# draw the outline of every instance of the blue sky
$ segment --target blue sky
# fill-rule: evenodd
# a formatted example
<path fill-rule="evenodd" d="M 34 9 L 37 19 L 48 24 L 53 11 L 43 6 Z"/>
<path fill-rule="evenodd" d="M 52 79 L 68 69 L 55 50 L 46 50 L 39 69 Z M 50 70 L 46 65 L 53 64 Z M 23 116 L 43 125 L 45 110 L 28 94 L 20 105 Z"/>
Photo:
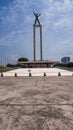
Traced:
<path fill-rule="evenodd" d="M 33 60 L 33 26 L 35 18 L 33 14 L 33 11 L 37 13 L 37 12 L 42 14 L 41 15 L 40 18 L 39 18 L 43 28 L 43 59 L 46 60 L 59 60 L 64 56 L 69 56 L 71 57 L 71 61 L 73 61 L 73 0 L 0 0 L 0 63 L 3 58 L 12 59 L 10 60 L 14 61 L 20 57 L 26 57 L 30 59 L 28 60 Z M 36 46 L 37 54 L 37 60 L 39 60 L 39 42 L 38 29 L 37 31 L 37 42 Z"/>

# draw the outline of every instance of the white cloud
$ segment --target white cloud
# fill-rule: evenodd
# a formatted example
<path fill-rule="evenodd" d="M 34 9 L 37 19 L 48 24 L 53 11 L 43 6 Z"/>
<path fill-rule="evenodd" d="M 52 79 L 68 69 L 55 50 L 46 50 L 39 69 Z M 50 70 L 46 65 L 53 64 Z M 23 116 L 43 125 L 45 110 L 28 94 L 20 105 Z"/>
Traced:
<path fill-rule="evenodd" d="M 24 12 L 27 5 L 27 0 L 15 0 L 14 3 L 14 7 L 15 11 L 19 11 Z"/>
<path fill-rule="evenodd" d="M 62 29 L 67 31 L 71 30 L 72 32 L 73 20 L 73 14 L 72 16 L 73 12 L 73 5 L 71 1 L 70 0 L 66 0 L 62 1 L 59 0 L 55 1 L 57 0 L 53 0 L 49 1 L 51 0 L 45 0 L 47 1 L 43 0 L 43 1 L 45 5 L 44 9 L 42 9 L 42 15 L 43 13 L 42 18 L 42 20 L 44 27 L 45 34 L 48 28 L 49 31 L 49 27 L 50 28 L 55 31 L 59 30 L 58 31 L 59 34 L 61 29 L 62 31 Z"/>
<path fill-rule="evenodd" d="M 69 18 L 65 17 L 64 19 L 64 17 L 58 20 L 58 21 L 54 23 L 55 28 L 65 28 L 63 27 L 69 28 L 67 27 L 72 28 L 73 24 L 73 19 L 71 18 Z"/>
<path fill-rule="evenodd" d="M 1 38 L 0 39 L 0 45 L 6 45 L 4 46 L 9 45 L 13 44 L 15 36 L 15 32 L 16 34 L 15 30 L 14 32 L 9 32 Z"/>

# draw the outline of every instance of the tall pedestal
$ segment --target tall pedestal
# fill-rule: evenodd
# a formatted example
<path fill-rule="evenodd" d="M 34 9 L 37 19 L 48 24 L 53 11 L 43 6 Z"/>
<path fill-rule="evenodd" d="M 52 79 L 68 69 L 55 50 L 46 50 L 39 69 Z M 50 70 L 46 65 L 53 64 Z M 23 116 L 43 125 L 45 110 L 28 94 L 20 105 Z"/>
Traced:
<path fill-rule="evenodd" d="M 35 62 L 36 60 L 36 28 L 39 28 L 40 32 L 40 61 L 44 60 L 42 58 L 42 25 L 40 24 L 36 25 L 35 23 L 33 26 L 33 57 Z"/>

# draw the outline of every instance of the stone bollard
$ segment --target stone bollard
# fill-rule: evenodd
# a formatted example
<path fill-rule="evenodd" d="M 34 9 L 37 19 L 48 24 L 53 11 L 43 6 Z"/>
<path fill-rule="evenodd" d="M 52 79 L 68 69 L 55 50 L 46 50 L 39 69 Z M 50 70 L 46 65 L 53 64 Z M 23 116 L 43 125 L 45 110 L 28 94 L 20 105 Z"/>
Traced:
<path fill-rule="evenodd" d="M 33 76 L 31 75 L 33 74 L 29 73 L 29 77 Z"/>
<path fill-rule="evenodd" d="M 58 72 L 58 76 L 61 76 L 61 74 L 62 73 Z"/>
<path fill-rule="evenodd" d="M 44 76 L 46 76 L 46 73 L 44 71 Z"/>
<path fill-rule="evenodd" d="M 3 73 L 1 71 L 1 77 L 3 77 Z"/>
<path fill-rule="evenodd" d="M 15 77 L 17 77 L 17 73 L 15 73 Z"/>

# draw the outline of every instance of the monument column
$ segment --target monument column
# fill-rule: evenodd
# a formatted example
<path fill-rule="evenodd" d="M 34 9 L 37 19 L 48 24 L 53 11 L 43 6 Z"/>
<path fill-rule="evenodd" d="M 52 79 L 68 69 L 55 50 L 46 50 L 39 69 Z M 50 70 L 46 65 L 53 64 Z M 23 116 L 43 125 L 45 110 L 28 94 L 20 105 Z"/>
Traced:
<path fill-rule="evenodd" d="M 35 13 L 33 12 L 35 16 L 36 17 L 35 22 L 33 26 L 33 57 L 35 62 L 36 60 L 36 28 L 39 28 L 40 30 L 40 61 L 42 61 L 42 24 L 41 26 L 40 22 L 38 18 L 41 14 Z"/>
<path fill-rule="evenodd" d="M 34 61 L 36 61 L 36 39 L 35 41 L 36 37 L 35 30 L 35 25 L 33 25 L 33 53 Z"/>
<path fill-rule="evenodd" d="M 40 59 L 42 62 L 42 25 L 40 25 Z"/>

